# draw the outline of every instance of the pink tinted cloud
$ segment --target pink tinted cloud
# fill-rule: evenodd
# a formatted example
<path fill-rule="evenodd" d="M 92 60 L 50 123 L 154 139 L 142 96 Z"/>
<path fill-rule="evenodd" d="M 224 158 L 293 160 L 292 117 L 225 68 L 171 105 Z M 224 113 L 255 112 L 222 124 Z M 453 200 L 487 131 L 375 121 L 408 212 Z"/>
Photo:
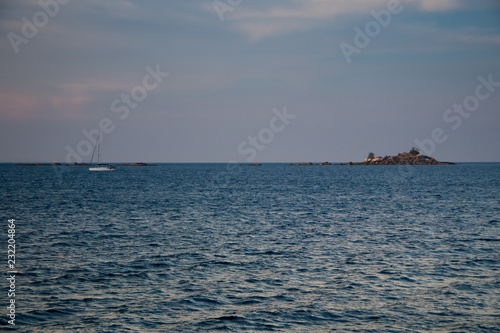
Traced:
<path fill-rule="evenodd" d="M 80 110 L 88 103 L 89 98 L 84 95 L 77 94 L 73 95 L 71 94 L 44 96 L 29 94 L 6 92 L 0 92 L 0 117 L 4 120 L 33 120 L 51 117 L 65 117 L 76 114 Z"/>

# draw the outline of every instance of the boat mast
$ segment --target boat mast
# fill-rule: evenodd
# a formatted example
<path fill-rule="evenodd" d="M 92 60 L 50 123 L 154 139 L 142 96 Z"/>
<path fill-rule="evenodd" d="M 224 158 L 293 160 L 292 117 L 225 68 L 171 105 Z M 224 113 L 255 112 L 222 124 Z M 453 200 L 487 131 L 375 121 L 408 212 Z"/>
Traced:
<path fill-rule="evenodd" d="M 98 146 L 99 137 L 94 146 L 94 147 L 91 158 L 90 165 L 92 165 L 93 159 L 94 154 L 95 156 L 95 151 Z M 99 132 L 99 136 L 100 138 L 100 134 Z"/>
<path fill-rule="evenodd" d="M 100 161 L 100 141 L 101 131 L 99 131 L 99 134 L 97 144 L 98 156 L 97 165 L 99 165 Z"/>

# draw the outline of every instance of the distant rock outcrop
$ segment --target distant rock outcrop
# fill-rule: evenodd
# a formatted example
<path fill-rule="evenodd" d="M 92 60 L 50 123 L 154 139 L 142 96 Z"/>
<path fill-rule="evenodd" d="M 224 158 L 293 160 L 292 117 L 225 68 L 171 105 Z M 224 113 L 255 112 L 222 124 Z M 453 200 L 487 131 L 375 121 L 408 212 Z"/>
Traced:
<path fill-rule="evenodd" d="M 121 165 L 124 166 L 154 166 L 156 165 L 150 164 L 149 164 L 142 162 L 138 162 L 140 163 L 125 163 Z"/>
<path fill-rule="evenodd" d="M 64 164 L 57 162 L 55 162 L 50 164 L 48 163 L 30 163 L 18 164 L 16 165 L 27 166 L 89 166 L 89 164 L 83 163 L 79 163 L 75 162 L 70 164 Z"/>
<path fill-rule="evenodd" d="M 323 162 L 315 164 L 316 163 L 308 162 L 304 162 L 302 163 L 288 163 L 289 166 L 310 166 L 323 165 L 321 166 L 330 165 L 335 165 L 329 162 Z"/>
<path fill-rule="evenodd" d="M 432 157 L 421 154 L 413 154 L 404 152 L 406 153 L 399 153 L 398 155 L 394 156 L 377 157 L 369 159 L 370 158 L 365 159 L 364 162 L 358 162 L 354 163 L 352 162 L 346 163 L 343 165 L 451 165 L 456 164 L 451 162 L 442 162 L 438 161 Z"/>
<path fill-rule="evenodd" d="M 22 164 L 18 164 L 16 165 L 27 166 L 50 166 L 54 164 L 40 163 L 24 163 Z"/>

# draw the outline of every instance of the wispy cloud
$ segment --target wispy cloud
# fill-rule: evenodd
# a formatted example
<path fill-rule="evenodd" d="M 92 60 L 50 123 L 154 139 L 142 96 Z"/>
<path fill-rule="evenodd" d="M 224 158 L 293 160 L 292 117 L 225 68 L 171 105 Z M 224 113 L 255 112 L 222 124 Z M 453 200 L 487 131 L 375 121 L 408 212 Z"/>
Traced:
<path fill-rule="evenodd" d="M 416 3 L 416 4 L 420 9 L 424 11 L 433 12 L 453 10 L 460 8 L 465 5 L 460 1 L 456 0 L 421 0 L 417 2 Z"/>
<path fill-rule="evenodd" d="M 72 95 L 61 95 L 41 96 L 18 93 L 0 93 L 0 101 L 3 106 L 0 115 L 3 120 L 26 120 L 30 119 L 35 120 L 51 118 L 66 118 L 75 117 L 78 113 L 90 100 L 87 96 L 78 94 Z"/>
<path fill-rule="evenodd" d="M 255 7 L 246 6 L 242 5 L 236 8 L 228 17 L 229 21 L 233 24 L 235 29 L 245 35 L 250 40 L 255 42 L 264 38 L 275 36 L 298 31 L 303 31 L 312 28 L 317 24 L 319 20 L 331 19 L 339 15 L 350 13 L 365 13 L 367 9 L 378 8 L 386 4 L 388 0 L 361 0 L 355 2 L 351 0 L 340 0 L 335 2 L 328 0 L 306 0 L 304 1 L 292 1 L 280 6 L 275 4 L 269 3 L 264 7 L 259 9 Z"/>
<path fill-rule="evenodd" d="M 321 21 L 334 19 L 344 15 L 365 15 L 372 10 L 380 10 L 388 6 L 389 0 L 338 0 L 334 1 L 328 0 L 304 0 L 300 1 L 291 1 L 277 5 L 275 2 L 268 2 L 262 7 L 243 3 L 227 14 L 227 19 L 233 26 L 235 30 L 245 35 L 250 41 L 255 42 L 265 38 L 277 36 L 289 33 L 311 29 L 318 25 Z M 463 0 L 401 0 L 399 5 L 413 11 L 426 12 L 439 12 L 455 10 L 478 5 L 464 2 Z M 213 11 L 213 7 L 205 7 Z M 490 6 L 495 6 L 492 2 Z"/>

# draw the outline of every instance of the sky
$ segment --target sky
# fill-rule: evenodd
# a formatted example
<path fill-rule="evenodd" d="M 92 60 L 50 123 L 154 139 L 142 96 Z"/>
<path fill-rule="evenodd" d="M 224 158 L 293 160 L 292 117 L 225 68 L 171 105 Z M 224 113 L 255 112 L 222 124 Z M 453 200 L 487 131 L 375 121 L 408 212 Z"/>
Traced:
<path fill-rule="evenodd" d="M 377 156 L 394 155 L 415 147 L 439 160 L 461 162 L 500 162 L 500 2 L 485 0 L 185 0 L 32 0 L 13 0 L 0 3 L 0 162 L 89 162 L 95 142 L 101 131 L 101 162 L 338 162 L 361 161 L 372 151 Z"/>

